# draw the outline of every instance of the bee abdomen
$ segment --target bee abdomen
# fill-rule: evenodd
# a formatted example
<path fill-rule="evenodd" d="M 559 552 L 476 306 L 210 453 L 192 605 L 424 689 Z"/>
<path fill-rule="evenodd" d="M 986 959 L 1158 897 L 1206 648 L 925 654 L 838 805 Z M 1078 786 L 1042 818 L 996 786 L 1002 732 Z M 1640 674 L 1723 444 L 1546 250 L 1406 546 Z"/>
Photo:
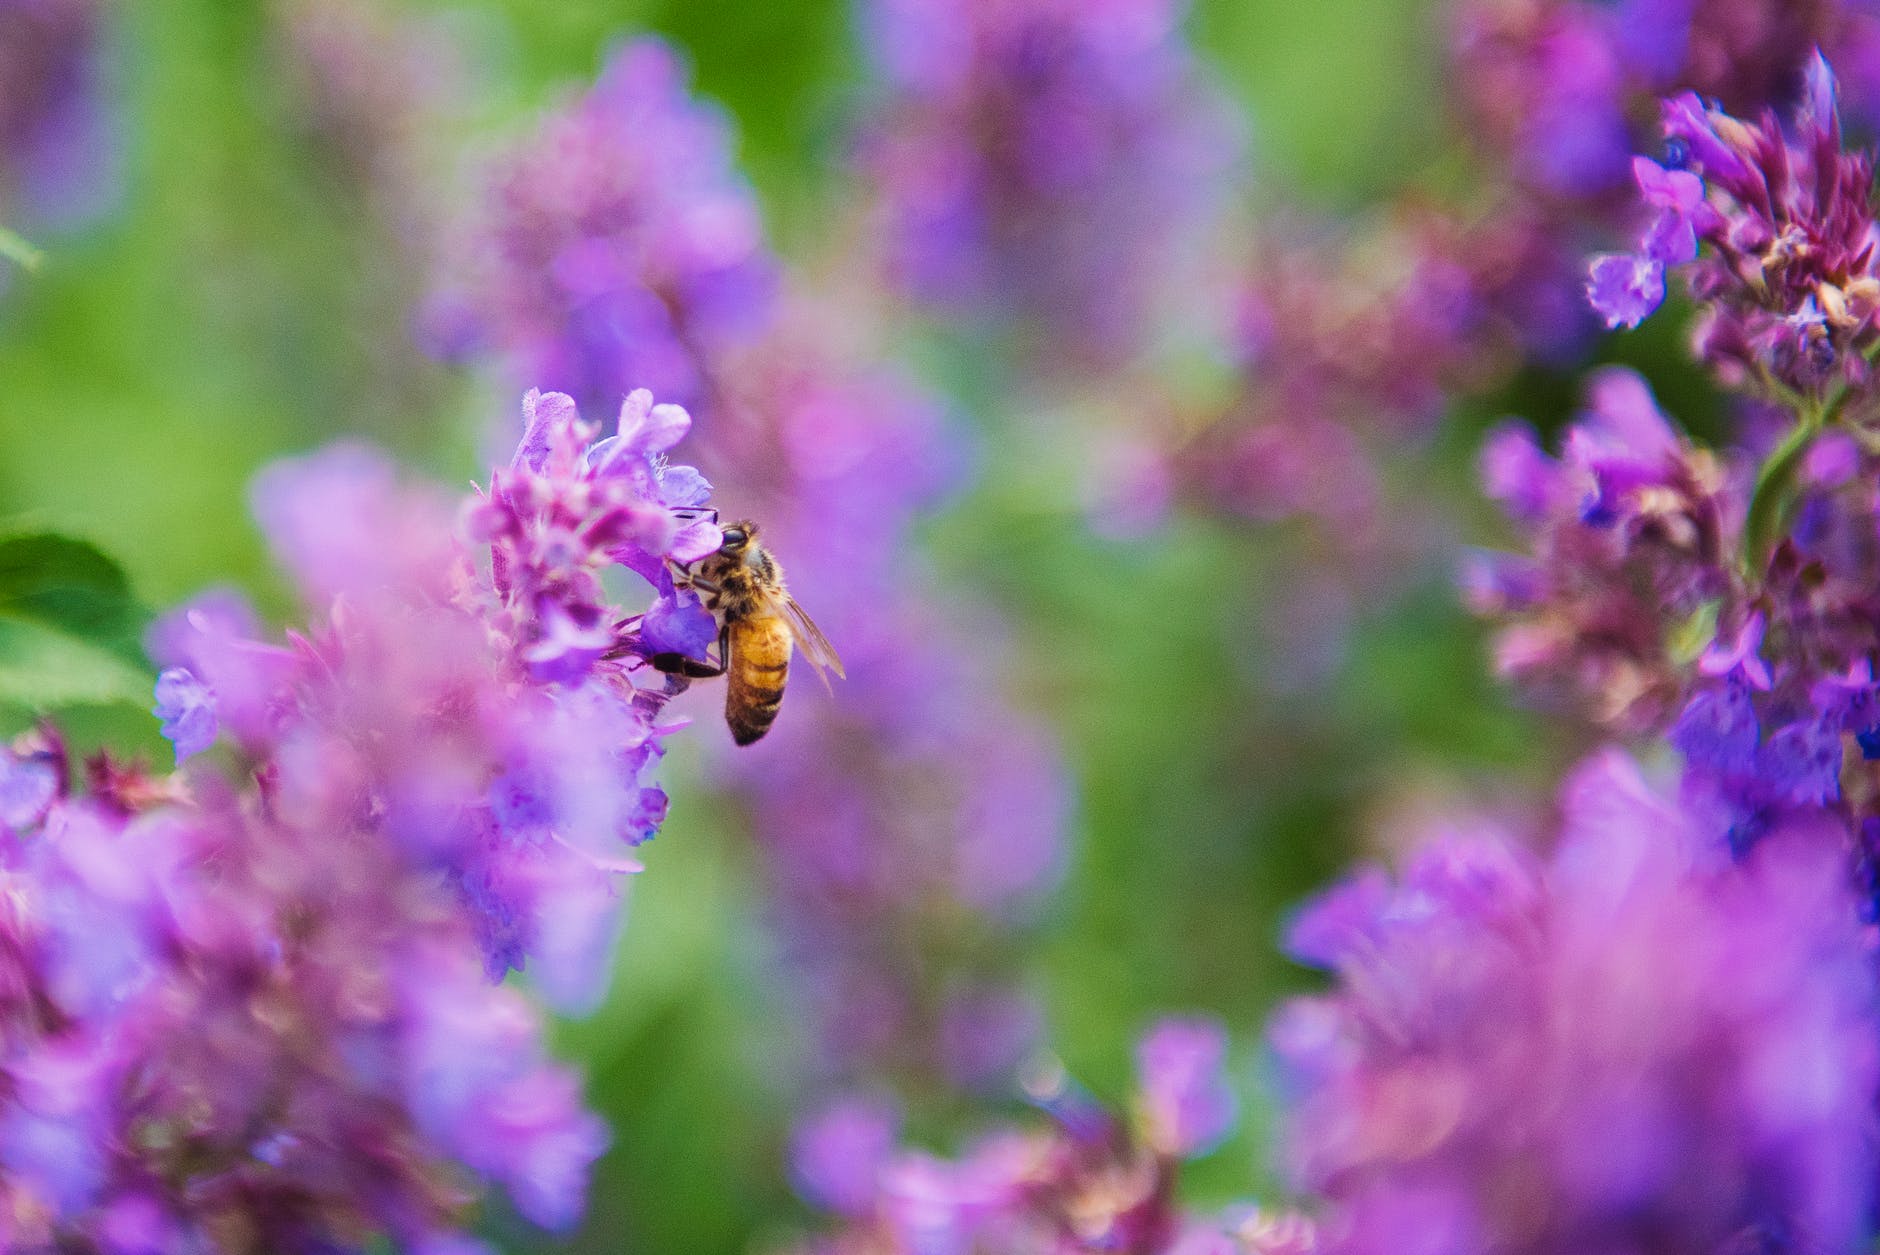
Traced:
<path fill-rule="evenodd" d="M 779 620 L 767 618 L 736 624 L 732 633 L 732 665 L 727 687 L 726 718 L 735 742 L 742 747 L 757 741 L 770 729 L 779 711 L 787 679 L 791 647 L 788 628 Z"/>

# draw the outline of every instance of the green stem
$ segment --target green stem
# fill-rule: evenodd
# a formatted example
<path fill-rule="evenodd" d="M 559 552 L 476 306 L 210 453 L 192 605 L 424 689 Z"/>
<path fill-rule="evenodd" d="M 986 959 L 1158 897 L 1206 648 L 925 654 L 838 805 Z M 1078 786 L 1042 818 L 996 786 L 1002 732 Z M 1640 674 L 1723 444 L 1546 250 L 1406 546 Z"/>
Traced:
<path fill-rule="evenodd" d="M 1789 488 L 1808 448 L 1824 426 L 1828 409 L 1838 409 L 1838 404 L 1813 414 L 1805 415 L 1764 462 L 1757 475 L 1746 518 L 1744 540 L 1744 558 L 1751 575 L 1759 568 L 1773 542 L 1774 534 L 1790 495 Z"/>
<path fill-rule="evenodd" d="M 1841 423 L 1846 409 L 1855 398 L 1856 389 L 1844 381 L 1817 405 L 1810 404 L 1766 374 L 1763 382 L 1797 414 L 1798 421 L 1759 469 L 1748 509 L 1744 532 L 1743 557 L 1747 574 L 1754 578 L 1772 543 L 1791 496 L 1790 490 L 1795 473 L 1814 438 L 1824 429 Z M 1880 338 L 1861 351 L 1861 355 L 1870 366 L 1880 359 Z M 1844 424 L 1866 448 L 1873 449 L 1873 438 L 1857 424 Z"/>
<path fill-rule="evenodd" d="M 45 254 L 16 233 L 0 225 L 0 258 L 9 259 L 27 271 L 37 271 L 45 260 Z"/>

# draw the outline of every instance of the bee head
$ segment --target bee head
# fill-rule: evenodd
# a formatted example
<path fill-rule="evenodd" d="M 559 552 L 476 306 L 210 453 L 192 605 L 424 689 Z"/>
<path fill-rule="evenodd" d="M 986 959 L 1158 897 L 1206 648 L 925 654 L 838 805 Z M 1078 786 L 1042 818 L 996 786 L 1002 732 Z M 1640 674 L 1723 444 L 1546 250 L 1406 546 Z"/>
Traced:
<path fill-rule="evenodd" d="M 753 522 L 746 520 L 734 523 L 723 528 L 722 533 L 723 538 L 720 551 L 723 555 L 734 556 L 744 553 L 749 546 L 753 544 L 757 536 L 757 525 Z"/>

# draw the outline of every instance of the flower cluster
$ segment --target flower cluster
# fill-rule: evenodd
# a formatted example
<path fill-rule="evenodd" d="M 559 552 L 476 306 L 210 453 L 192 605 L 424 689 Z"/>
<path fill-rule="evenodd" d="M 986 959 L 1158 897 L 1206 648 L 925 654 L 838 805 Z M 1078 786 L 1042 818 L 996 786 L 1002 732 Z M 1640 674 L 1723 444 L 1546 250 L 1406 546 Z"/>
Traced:
<path fill-rule="evenodd" d="M 105 81 L 106 6 L 95 0 L 5 0 L 0 3 L 0 220 L 31 229 L 72 226 L 106 209 L 116 194 L 118 177 L 117 135 Z"/>
<path fill-rule="evenodd" d="M 514 462 L 467 511 L 467 535 L 490 548 L 488 569 L 480 572 L 453 531 L 451 502 L 401 485 L 387 463 L 364 448 L 345 446 L 268 471 L 256 487 L 256 509 L 277 551 L 313 604 L 333 606 L 329 621 L 285 651 L 259 645 L 220 601 L 187 609 L 159 629 L 151 651 L 166 666 L 161 709 L 184 754 L 206 741 L 197 711 L 204 708 L 247 755 L 270 763 L 264 783 L 331 791 L 347 780 L 416 862 L 446 875 L 470 906 L 492 977 L 538 954 L 537 981 L 552 998 L 573 1008 L 593 1001 L 604 978 L 618 907 L 610 873 L 635 868 L 630 849 L 651 836 L 664 812 L 663 794 L 639 781 L 661 753 L 657 716 L 671 682 L 635 687 L 645 653 L 639 621 L 607 605 L 597 575 L 612 564 L 660 578 L 664 557 L 695 557 L 717 545 L 714 525 L 677 514 L 663 497 L 699 498 L 705 486 L 690 468 L 666 468 L 660 455 L 689 425 L 684 412 L 638 395 L 623 408 L 621 434 L 596 445 L 566 396 L 531 394 L 524 404 L 527 434 Z M 669 577 L 650 613 L 670 634 L 709 636 L 710 615 L 672 595 Z"/>
<path fill-rule="evenodd" d="M 1661 730 L 1687 695 L 1692 659 L 1690 633 L 1715 623 L 1721 602 L 1742 603 L 1736 561 L 1746 496 L 1743 481 L 1715 456 L 1682 440 L 1660 410 L 1642 377 L 1614 366 L 1591 376 L 1586 411 L 1568 431 L 1558 460 L 1547 455 L 1531 428 L 1510 421 L 1492 433 L 1481 455 L 1485 487 L 1527 533 L 1530 551 L 1521 557 L 1481 556 L 1469 571 L 1468 590 L 1474 610 L 1508 621 L 1495 647 L 1498 670 L 1531 689 L 1580 704 L 1600 723 L 1633 732 Z"/>
<path fill-rule="evenodd" d="M 1074 1086 L 1057 1066 L 1042 1066 L 1028 1087 L 1033 1101 L 1053 1118 L 1044 1128 L 1007 1127 L 983 1136 L 955 1160 L 895 1147 L 898 1120 L 890 1106 L 853 1100 L 821 1112 L 798 1128 L 793 1169 L 799 1190 L 809 1201 L 841 1218 L 842 1228 L 806 1243 L 804 1251 L 840 1255 L 870 1252 L 943 1255 L 995 1249 L 1024 1255 L 1077 1252 L 1179 1252 L 1183 1255 L 1307 1255 L 1317 1249 L 1314 1228 L 1299 1216 L 1241 1206 L 1218 1216 L 1188 1215 L 1175 1194 L 1182 1162 L 1208 1152 L 1232 1127 L 1235 1097 L 1224 1076 L 1225 1034 L 1206 1021 L 1168 1020 L 1156 1026 L 1140 1044 L 1137 1094 L 1132 1120 L 1121 1119 Z"/>
<path fill-rule="evenodd" d="M 1530 534 L 1529 557 L 1481 563 L 1471 583 L 1477 609 L 1508 621 L 1497 648 L 1504 672 L 1583 700 L 1599 722 L 1633 734 L 1666 733 L 1687 760 L 1686 790 L 1694 803 L 1717 808 L 1730 841 L 1741 850 L 1797 814 L 1828 813 L 1842 821 L 1865 877 L 1876 877 L 1876 789 L 1869 757 L 1880 748 L 1873 665 L 1880 652 L 1880 540 L 1876 540 L 1868 369 L 1873 334 L 1854 315 L 1871 245 L 1870 158 L 1841 152 L 1832 75 L 1816 61 L 1794 140 L 1766 119 L 1753 128 L 1677 97 L 1665 107 L 1674 137 L 1689 150 L 1691 169 L 1670 170 L 1640 159 L 1641 184 L 1661 189 L 1640 258 L 1602 259 L 1595 266 L 1662 264 L 1651 251 L 1686 257 L 1700 301 L 1698 351 L 1746 396 L 1744 448 L 1718 456 L 1677 435 L 1636 377 L 1617 371 L 1595 377 L 1591 414 L 1570 431 L 1559 462 L 1546 458 L 1530 433 L 1509 426 L 1491 438 L 1483 462 L 1490 490 Z"/>
<path fill-rule="evenodd" d="M 774 274 L 751 191 L 732 166 L 724 120 L 689 94 L 679 58 L 663 44 L 643 38 L 616 51 L 591 90 L 545 120 L 535 135 L 493 165 L 479 213 L 448 261 L 447 277 L 424 313 L 426 339 L 445 357 L 491 352 L 520 384 L 564 390 L 589 409 L 611 408 L 631 390 L 643 387 L 686 405 L 706 399 L 696 355 L 722 350 L 762 324 Z"/>
<path fill-rule="evenodd" d="M 496 981 L 526 961 L 544 993 L 576 1009 L 596 998 L 614 936 L 619 873 L 664 817 L 664 795 L 644 779 L 668 730 L 656 722 L 673 683 L 636 687 L 644 621 L 607 606 L 595 577 L 608 564 L 648 571 L 718 545 L 715 529 L 673 507 L 703 498 L 703 481 L 659 456 L 687 429 L 685 412 L 633 397 L 615 437 L 595 444 L 567 397 L 529 395 L 524 446 L 459 523 L 453 502 L 401 482 L 378 454 L 346 445 L 268 470 L 256 486 L 256 509 L 279 558 L 325 619 L 284 647 L 263 643 L 239 598 L 209 593 L 156 625 L 149 646 L 164 663 L 157 710 L 188 769 L 160 778 L 101 756 L 79 792 L 58 740 L 43 733 L 0 754 L 3 833 L 0 1005 L 0 1226 L 9 1249 L 308 1251 L 354 1248 L 379 1234 L 419 1252 L 471 1249 L 458 1231 L 482 1183 L 503 1186 L 524 1216 L 559 1229 L 581 1214 L 588 1166 L 607 1143 L 604 1127 L 581 1107 L 576 1079 L 546 1062 L 532 1008 Z M 253 786 L 241 789 L 199 757 L 220 739 L 249 766 Z M 710 616 L 674 601 L 666 619 Z"/>
<path fill-rule="evenodd" d="M 1029 323 L 1058 351 L 1093 357 L 1138 348 L 1186 240 L 1205 231 L 1234 160 L 1236 135 L 1180 36 L 1181 0 L 1136 0 L 1092 5 L 1069 0 L 866 0 L 862 19 L 880 95 L 859 138 L 859 171 L 878 192 L 873 225 L 887 279 L 896 289 L 950 309 Z"/>
<path fill-rule="evenodd" d="M 1335 991 L 1284 1007 L 1271 1029 L 1290 1087 L 1284 1160 L 1300 1184 L 1325 1201 L 1320 1234 L 1328 1252 L 1639 1249 L 1674 1252 L 1852 1250 L 1869 1217 L 1875 1149 L 1868 1135 L 1880 1066 L 1871 1031 L 1876 999 L 1872 965 L 1837 856 L 1807 831 L 1777 833 L 1740 864 L 1719 856 L 1716 835 L 1613 750 L 1582 767 L 1564 790 L 1562 835 L 1543 862 L 1496 834 L 1452 837 L 1421 852 L 1395 885 L 1381 871 L 1363 873 L 1309 907 L 1292 926 L 1292 952 L 1337 974 Z"/>
<path fill-rule="evenodd" d="M 1880 280 L 1874 269 L 1873 159 L 1869 153 L 1843 149 L 1833 73 L 1818 54 L 1810 66 L 1793 133 L 1785 133 L 1771 115 L 1748 124 L 1685 94 L 1665 102 L 1664 118 L 1672 168 L 1638 157 L 1634 172 L 1650 217 L 1636 253 L 1598 257 L 1592 267 L 1588 296 L 1612 326 L 1635 325 L 1663 303 L 1667 268 L 1687 268 L 1692 293 L 1705 309 L 1698 337 L 1701 357 L 1730 385 L 1817 395 L 1837 385 L 1857 388 L 1868 382 L 1869 360 L 1880 344 L 1872 323 L 1880 302 Z"/>
<path fill-rule="evenodd" d="M 463 1249 L 457 1230 L 483 1182 L 502 1186 L 536 1223 L 560 1228 L 581 1212 L 588 1165 L 608 1141 L 604 1128 L 581 1108 L 576 1078 L 545 1062 L 532 1011 L 518 996 L 485 980 L 461 916 L 335 792 L 314 797 L 303 779 L 243 798 L 208 774 L 157 782 L 107 762 L 93 763 L 91 796 L 67 794 L 63 752 L 44 745 L 15 747 L 3 763 L 9 797 L 5 896 L 0 1125 L 0 1231 L 9 1250 L 85 1248 L 125 1254 L 183 1250 L 326 1251 L 382 1232 L 409 1250 Z"/>
<path fill-rule="evenodd" d="M 1714 452 L 1678 432 L 1636 373 L 1609 367 L 1590 376 L 1587 405 L 1552 457 L 1529 428 L 1504 424 L 1483 449 L 1483 480 L 1529 540 L 1526 555 L 1474 563 L 1467 586 L 1476 609 L 1503 620 L 1496 662 L 1524 686 L 1577 700 L 1601 729 L 1676 748 L 1683 769 L 1659 789 L 1617 750 L 1600 754 L 1569 781 L 1551 855 L 1539 860 L 1502 834 L 1448 838 L 1420 854 L 1398 883 L 1366 872 L 1306 910 L 1291 934 L 1294 954 L 1337 975 L 1336 991 L 1284 1010 L 1271 1035 L 1291 1074 L 1286 1157 L 1300 1184 L 1324 1201 L 1321 1235 L 1330 1250 L 1854 1250 L 1871 1230 L 1876 1082 L 1871 933 L 1880 870 L 1874 756 L 1880 756 L 1877 470 L 1871 434 L 1872 156 L 1843 147 L 1835 80 L 1818 54 L 1789 76 L 1745 61 L 1715 75 L 1796 93 L 1792 130 L 1766 105 L 1751 123 L 1684 92 L 1663 103 L 1668 161 L 1633 160 L 1645 210 L 1636 253 L 1595 259 L 1587 296 L 1611 325 L 1635 324 L 1663 303 L 1667 270 L 1687 272 L 1697 308 L 1696 352 L 1738 401 L 1739 440 Z M 1579 100 L 1564 108 L 1557 174 L 1595 151 L 1610 156 L 1611 118 Z M 1548 45 L 1591 83 L 1607 71 L 1598 48 L 1563 36 Z M 1529 83 L 1541 95 L 1573 88 L 1566 73 Z M 1643 24 L 1662 35 L 1682 17 Z"/>

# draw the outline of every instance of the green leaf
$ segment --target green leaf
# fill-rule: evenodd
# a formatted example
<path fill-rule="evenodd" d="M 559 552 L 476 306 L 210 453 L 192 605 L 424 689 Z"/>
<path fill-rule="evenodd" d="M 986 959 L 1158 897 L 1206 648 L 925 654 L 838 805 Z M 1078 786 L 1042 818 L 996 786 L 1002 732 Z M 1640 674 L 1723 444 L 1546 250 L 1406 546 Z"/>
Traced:
<path fill-rule="evenodd" d="M 123 569 L 98 547 L 82 539 L 51 531 L 0 532 L 0 701 L 34 709 L 122 701 L 148 703 L 152 681 L 141 651 L 140 636 L 148 616 L 133 594 Z"/>
<path fill-rule="evenodd" d="M 134 596 L 124 572 L 116 562 L 91 543 L 59 532 L 0 533 L 0 616 L 28 620 L 115 651 L 129 663 L 141 664 L 142 656 L 138 640 L 148 616 Z"/>
<path fill-rule="evenodd" d="M 152 680 L 147 672 L 124 661 L 117 653 L 37 623 L 0 617 L 0 700 L 35 711 L 61 706 L 125 702 L 148 704 L 152 696 Z"/>

